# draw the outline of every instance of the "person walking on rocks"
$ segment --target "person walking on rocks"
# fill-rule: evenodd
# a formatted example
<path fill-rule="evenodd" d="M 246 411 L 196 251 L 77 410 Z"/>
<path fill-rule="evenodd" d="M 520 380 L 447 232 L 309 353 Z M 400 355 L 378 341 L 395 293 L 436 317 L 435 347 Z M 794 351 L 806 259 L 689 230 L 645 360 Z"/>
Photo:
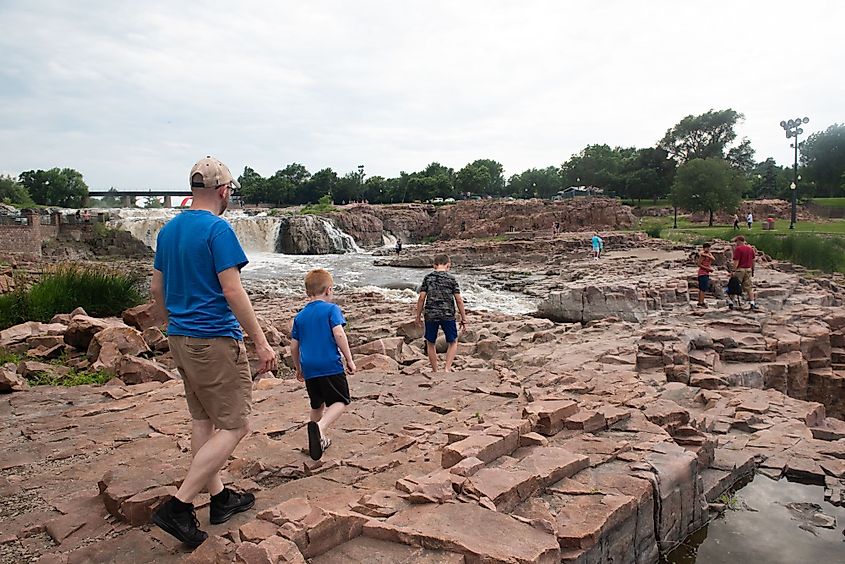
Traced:
<path fill-rule="evenodd" d="M 603 251 L 603 239 L 599 235 L 597 231 L 593 236 L 591 240 L 594 260 L 599 260 Z"/>
<path fill-rule="evenodd" d="M 309 454 L 313 460 L 319 460 L 332 442 L 325 433 L 339 417 L 351 402 L 349 387 L 341 357 L 346 360 L 346 369 L 351 375 L 357 371 L 344 329 L 346 321 L 339 306 L 333 303 L 333 280 L 330 273 L 323 269 L 315 269 L 306 274 L 305 287 L 309 302 L 294 318 L 291 334 L 291 353 L 297 379 L 305 384 L 310 403 L 310 419 L 307 425 Z"/>
<path fill-rule="evenodd" d="M 252 381 L 241 326 L 255 343 L 259 373 L 275 370 L 277 364 L 276 355 L 260 328 L 249 299 L 241 283 L 240 270 L 248 261 L 231 226 L 219 216 L 227 209 L 232 188 L 239 187 L 226 165 L 207 156 L 192 167 L 189 178 L 193 196 L 192 207 L 170 220 L 158 234 L 151 289 L 157 308 L 164 306 L 168 320 L 168 341 L 175 363 L 184 383 L 186 401 L 192 420 L 191 444 L 193 457 L 188 473 L 175 495 L 159 506 L 152 516 L 153 523 L 191 547 L 199 546 L 208 536 L 199 526 L 192 501 L 204 489 L 210 494 L 210 522 L 216 525 L 253 506 L 255 499 L 252 493 L 241 493 L 224 486 L 219 474 L 237 445 L 249 432 L 247 419 L 251 411 Z"/>
<path fill-rule="evenodd" d="M 734 239 L 736 246 L 733 252 L 733 264 L 734 274 L 740 282 L 744 291 L 747 294 L 751 309 L 756 311 L 757 307 L 754 297 L 753 282 L 756 255 L 753 248 L 747 244 L 745 237 L 740 235 Z"/>
<path fill-rule="evenodd" d="M 748 229 L 750 230 L 752 229 L 753 221 L 753 215 L 751 211 L 749 211 L 746 217 L 746 221 Z"/>
<path fill-rule="evenodd" d="M 709 290 L 710 284 L 710 275 L 714 269 L 712 264 L 715 258 L 710 251 L 711 247 L 711 243 L 704 243 L 697 262 L 698 270 L 697 274 L 698 288 L 698 306 L 704 308 L 708 307 L 705 301 L 705 293 Z"/>
<path fill-rule="evenodd" d="M 423 311 L 425 315 L 425 337 L 427 354 L 433 371 L 437 371 L 438 360 L 436 346 L 438 331 L 442 329 L 448 346 L 445 358 L 445 371 L 450 373 L 457 350 L 458 329 L 455 316 L 456 305 L 459 313 L 461 330 L 465 332 L 467 318 L 458 283 L 454 276 L 448 272 L 451 266 L 449 255 L 439 254 L 434 257 L 433 271 L 425 276 L 421 284 L 419 297 L 416 307 L 416 324 L 420 326 Z"/>

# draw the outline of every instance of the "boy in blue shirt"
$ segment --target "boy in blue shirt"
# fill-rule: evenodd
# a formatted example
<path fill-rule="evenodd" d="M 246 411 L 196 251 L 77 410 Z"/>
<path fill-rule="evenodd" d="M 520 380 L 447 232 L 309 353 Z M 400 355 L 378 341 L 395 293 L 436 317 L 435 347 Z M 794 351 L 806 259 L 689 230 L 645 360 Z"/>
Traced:
<path fill-rule="evenodd" d="M 314 269 L 305 276 L 306 292 L 311 301 L 294 317 L 291 335 L 291 352 L 298 380 L 305 383 L 311 407 L 308 429 L 309 454 L 313 460 L 319 460 L 324 452 L 332 443 L 325 433 L 339 417 L 351 401 L 341 356 L 345 359 L 348 372 L 354 375 L 356 368 L 343 327 L 346 323 L 340 308 L 331 301 L 333 296 L 333 280 L 329 272 L 323 269 Z"/>
<path fill-rule="evenodd" d="M 594 260 L 599 260 L 603 249 L 603 240 L 596 231 L 591 239 L 593 252 L 594 256 Z"/>

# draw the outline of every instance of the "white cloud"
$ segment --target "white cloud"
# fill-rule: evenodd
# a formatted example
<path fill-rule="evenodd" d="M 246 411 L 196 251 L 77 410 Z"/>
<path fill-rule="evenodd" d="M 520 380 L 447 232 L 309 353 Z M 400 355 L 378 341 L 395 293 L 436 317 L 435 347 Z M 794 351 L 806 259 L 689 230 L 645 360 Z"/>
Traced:
<path fill-rule="evenodd" d="M 4 31 L 0 43 L 0 168 L 16 171 L 66 165 L 82 171 L 91 188 L 144 188 L 183 187 L 190 164 L 205 154 L 215 154 L 237 171 L 247 164 L 266 175 L 295 160 L 315 171 L 327 165 L 342 173 L 365 163 L 369 175 L 418 170 L 433 160 L 457 168 L 476 158 L 496 158 L 510 172 L 559 164 L 589 143 L 648 147 L 685 115 L 731 107 L 747 115 L 739 131 L 750 138 L 760 160 L 770 155 L 787 164 L 792 154 L 778 124 L 782 118 L 809 115 L 808 133 L 845 120 L 840 100 L 845 99 L 845 79 L 838 71 L 844 53 L 839 28 L 845 9 L 837 2 L 712 2 L 705 4 L 670 1 L 580 3 L 545 1 L 388 1 L 242 2 L 68 2 L 55 1 L 0 3 Z"/>

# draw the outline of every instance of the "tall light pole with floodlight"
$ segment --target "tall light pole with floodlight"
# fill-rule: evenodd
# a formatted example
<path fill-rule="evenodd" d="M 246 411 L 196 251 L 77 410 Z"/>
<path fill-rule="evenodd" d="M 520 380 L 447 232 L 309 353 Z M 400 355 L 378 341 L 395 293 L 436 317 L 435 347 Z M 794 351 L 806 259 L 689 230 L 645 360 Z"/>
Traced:
<path fill-rule="evenodd" d="M 796 222 L 797 192 L 797 186 L 799 178 L 798 173 L 798 158 L 799 142 L 798 137 L 804 132 L 800 125 L 809 123 L 809 117 L 803 117 L 780 122 L 781 127 L 785 130 L 785 134 L 787 138 L 795 138 L 791 145 L 794 149 L 793 181 L 790 185 L 791 193 L 791 214 L 790 229 L 793 229 Z"/>

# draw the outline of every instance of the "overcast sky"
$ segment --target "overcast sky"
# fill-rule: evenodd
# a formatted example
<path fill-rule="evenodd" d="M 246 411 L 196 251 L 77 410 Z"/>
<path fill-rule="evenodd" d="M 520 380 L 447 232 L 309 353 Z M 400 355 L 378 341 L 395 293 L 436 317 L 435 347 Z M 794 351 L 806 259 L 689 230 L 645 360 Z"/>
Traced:
<path fill-rule="evenodd" d="M 237 176 L 247 164 L 266 177 L 290 162 L 303 163 L 312 173 L 328 165 L 342 174 L 364 164 L 368 175 L 392 176 L 421 169 L 433 160 L 458 169 L 478 157 L 501 161 L 508 176 L 533 167 L 558 166 L 589 143 L 651 147 L 683 116 L 730 107 L 745 114 L 739 133 L 750 138 L 758 160 L 771 156 L 784 165 L 793 159 L 779 121 L 809 115 L 806 134 L 845 120 L 845 3 L 832 1 L 559 1 L 247 1 L 231 2 L 0 0 L 0 171 L 14 174 L 34 168 L 71 167 L 82 172 L 90 188 L 185 188 L 190 165 L 207 153 L 222 159 Z"/>

